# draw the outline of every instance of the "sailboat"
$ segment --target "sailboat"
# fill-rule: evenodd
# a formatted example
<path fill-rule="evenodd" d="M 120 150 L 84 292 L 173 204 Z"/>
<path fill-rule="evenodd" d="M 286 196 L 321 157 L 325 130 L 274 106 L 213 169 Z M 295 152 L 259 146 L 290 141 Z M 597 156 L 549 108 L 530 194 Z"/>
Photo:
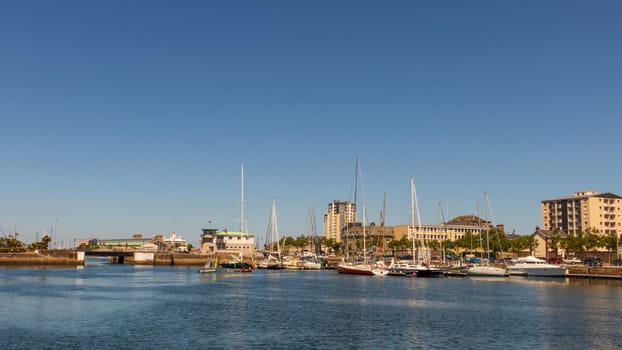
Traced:
<path fill-rule="evenodd" d="M 237 269 L 234 271 L 243 272 L 251 272 L 251 264 L 243 261 L 243 252 L 239 251 L 237 256 L 231 254 L 231 260 L 227 262 L 223 262 L 219 265 L 223 268 Z M 240 233 L 245 234 L 247 231 L 247 229 L 244 212 L 244 172 L 244 166 L 242 162 L 241 167 L 241 186 L 240 193 L 241 191 L 240 210 Z M 252 251 L 252 247 L 248 247 L 251 249 L 251 258 L 253 254 Z"/>
<path fill-rule="evenodd" d="M 366 262 L 366 253 L 365 256 L 365 260 L 361 263 L 350 263 L 344 261 L 338 264 L 336 268 L 338 273 L 350 274 L 365 275 L 374 275 L 373 268 L 372 264 Z M 363 240 L 364 244 L 363 251 L 365 252 L 366 249 L 365 244 L 366 229 L 365 226 L 364 213 L 363 215 Z M 364 212 L 364 205 L 363 210 Z"/>
<path fill-rule="evenodd" d="M 509 276 L 505 268 L 494 266 L 489 263 L 489 231 L 491 230 L 486 230 L 486 238 L 487 243 L 486 252 L 487 257 L 484 260 L 483 258 L 481 263 L 470 267 L 465 271 L 468 276 L 475 276 L 498 277 L 505 277 Z M 487 194 L 485 192 L 485 200 L 488 204 Z M 494 227 L 494 224 L 491 223 L 491 226 Z M 480 240 L 480 249 L 481 247 L 481 238 Z"/>
<path fill-rule="evenodd" d="M 298 262 L 299 267 L 305 270 L 318 270 L 322 268 L 321 262 L 317 256 L 316 249 L 316 236 L 317 236 L 315 216 L 315 212 L 313 208 L 310 208 L 308 214 L 309 218 L 310 248 L 309 253 L 302 256 Z"/>
<path fill-rule="evenodd" d="M 258 268 L 271 269 L 283 269 L 283 263 L 282 259 L 281 246 L 279 240 L 278 226 L 276 212 L 276 206 L 274 198 L 271 206 L 267 236 L 266 243 L 270 251 L 264 253 L 264 261 L 258 264 Z M 276 243 L 276 251 L 273 251 L 273 247 Z"/>
<path fill-rule="evenodd" d="M 208 260 L 205 265 L 204 265 L 200 268 L 199 273 L 214 273 L 217 271 L 215 267 L 212 267 L 212 260 Z M 215 264 L 214 262 L 214 266 L 218 266 L 217 262 Z M 216 257 L 216 262 L 217 260 L 217 258 Z"/>
<path fill-rule="evenodd" d="M 421 254 L 417 254 L 420 260 L 423 260 L 423 264 L 421 261 L 417 261 L 416 253 L 416 241 L 414 215 L 416 209 L 418 221 L 418 232 L 421 232 L 421 220 L 416 199 L 416 192 L 414 180 L 412 176 L 410 181 L 411 197 L 411 224 L 410 228 L 412 233 L 412 239 L 413 245 L 412 250 L 413 259 L 412 263 L 402 262 L 396 262 L 393 258 L 390 265 L 388 268 L 390 274 L 417 277 L 444 277 L 444 271 L 438 268 L 430 267 L 429 263 L 426 265 L 427 250 L 425 246 L 425 242 L 423 237 L 421 238 L 422 244 Z"/>
<path fill-rule="evenodd" d="M 367 262 L 366 239 L 365 204 L 363 204 L 362 209 L 363 246 L 364 258 L 363 262 L 353 263 L 343 261 L 337 265 L 336 269 L 338 273 L 348 274 L 367 275 L 374 276 L 372 275 L 384 276 L 388 274 L 388 272 L 384 267 L 382 262 L 378 263 Z M 355 200 L 355 205 L 356 203 L 357 185 L 359 173 L 359 168 L 358 157 L 355 164 L 355 188 L 354 192 Z"/>

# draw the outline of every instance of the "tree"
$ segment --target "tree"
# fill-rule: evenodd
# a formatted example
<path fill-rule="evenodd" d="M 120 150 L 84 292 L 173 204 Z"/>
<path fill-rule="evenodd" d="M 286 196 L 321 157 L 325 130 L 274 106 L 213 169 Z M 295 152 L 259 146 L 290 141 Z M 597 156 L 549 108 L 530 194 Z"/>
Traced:
<path fill-rule="evenodd" d="M 48 235 L 44 235 L 41 240 L 42 241 L 37 242 L 33 242 L 29 247 L 30 249 L 35 250 L 47 250 L 49 246 L 51 239 Z"/>
<path fill-rule="evenodd" d="M 583 252 L 584 250 L 584 241 L 582 237 L 578 236 L 569 236 L 566 240 L 565 242 L 566 248 L 569 252 Z"/>
<path fill-rule="evenodd" d="M 561 239 L 561 234 L 558 232 L 560 231 L 556 231 L 549 237 L 548 242 L 549 248 L 553 248 L 554 250 L 554 256 L 557 257 L 558 255 L 558 249 Z M 548 252 L 546 252 L 547 256 L 548 258 Z"/>
<path fill-rule="evenodd" d="M 329 239 L 325 238 L 321 241 L 321 245 L 325 246 L 327 249 L 333 253 L 335 252 L 337 243 L 336 243 L 335 239 L 331 238 Z"/>
<path fill-rule="evenodd" d="M 539 243 L 534 238 L 530 236 L 525 236 L 529 238 L 528 242 L 528 246 L 530 253 L 530 255 L 533 255 L 536 248 L 538 247 Z"/>
<path fill-rule="evenodd" d="M 592 229 L 587 229 L 585 233 L 582 238 L 583 238 L 583 244 L 585 248 L 586 251 L 596 250 L 600 245 L 601 244 L 599 235 L 595 234 L 596 230 Z"/>
<path fill-rule="evenodd" d="M 600 242 L 599 246 L 604 247 L 610 252 L 611 252 L 617 249 L 618 240 L 617 237 L 616 233 L 610 233 L 610 234 L 603 236 L 600 237 Z"/>
<path fill-rule="evenodd" d="M 474 234 L 470 231 L 469 231 L 464 234 L 464 236 L 457 240 L 453 241 L 454 247 L 459 248 L 463 250 L 472 251 L 478 247 L 479 246 L 478 241 L 479 243 L 479 236 Z"/>
<path fill-rule="evenodd" d="M 8 248 L 12 250 L 15 249 L 22 249 L 24 246 L 22 242 L 17 239 L 18 233 L 14 235 L 9 234 L 7 237 L 0 238 L 0 248 Z"/>

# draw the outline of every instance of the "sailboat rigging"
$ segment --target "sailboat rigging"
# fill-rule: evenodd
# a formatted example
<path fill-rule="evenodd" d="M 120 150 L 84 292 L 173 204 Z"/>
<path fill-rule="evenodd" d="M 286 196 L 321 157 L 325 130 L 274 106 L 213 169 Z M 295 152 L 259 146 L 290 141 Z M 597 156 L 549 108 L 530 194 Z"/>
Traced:
<path fill-rule="evenodd" d="M 467 275 L 472 276 L 504 277 L 509 276 L 505 268 L 491 265 L 489 258 L 490 258 L 489 233 L 490 229 L 494 227 L 494 223 L 491 221 L 490 227 L 486 231 L 486 258 L 482 260 L 481 264 L 469 267 L 466 271 Z M 486 203 L 488 201 L 487 192 L 485 192 L 484 195 Z M 482 238 L 480 233 L 480 250 Z"/>
<path fill-rule="evenodd" d="M 264 253 L 264 261 L 258 265 L 260 268 L 271 269 L 283 269 L 283 262 L 280 242 L 279 237 L 275 200 L 273 199 L 269 218 L 269 222 L 266 239 L 266 248 L 269 250 Z M 276 244 L 276 252 L 274 250 Z"/>
<path fill-rule="evenodd" d="M 421 222 L 416 195 L 416 191 L 414 177 L 411 177 L 410 182 L 411 204 L 411 224 L 408 229 L 411 233 L 412 243 L 412 263 L 402 262 L 396 262 L 394 258 L 392 260 L 388 269 L 391 274 L 418 277 L 443 277 L 445 272 L 441 269 L 430 267 L 427 260 L 428 253 L 425 244 L 425 239 L 422 233 Z M 416 244 L 417 236 L 420 236 L 421 246 L 420 252 L 416 250 Z M 416 230 L 415 228 L 415 211 L 416 211 L 418 222 Z M 416 253 L 421 253 L 416 255 Z"/>
<path fill-rule="evenodd" d="M 377 263 L 370 262 L 367 260 L 368 256 L 366 248 L 366 210 L 364 202 L 362 208 L 363 253 L 363 261 L 359 263 L 352 263 L 343 261 L 343 262 L 337 265 L 337 272 L 347 274 L 371 275 L 384 276 L 388 274 L 388 270 L 385 269 L 381 261 Z M 358 156 L 355 163 L 354 195 L 355 202 L 354 203 L 356 206 L 359 171 L 359 167 Z M 346 223 L 346 240 L 349 235 L 348 228 L 350 226 Z M 347 246 L 349 251 L 349 243 L 347 240 Z M 356 221 L 356 213 L 354 216 L 354 221 Z"/>

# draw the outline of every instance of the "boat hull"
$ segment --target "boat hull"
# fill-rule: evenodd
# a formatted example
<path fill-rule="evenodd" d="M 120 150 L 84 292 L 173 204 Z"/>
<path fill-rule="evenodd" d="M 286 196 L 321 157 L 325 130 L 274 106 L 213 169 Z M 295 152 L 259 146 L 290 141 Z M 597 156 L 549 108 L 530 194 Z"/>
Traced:
<path fill-rule="evenodd" d="M 338 273 L 347 274 L 366 275 L 370 275 L 368 276 L 374 275 L 374 274 L 370 266 L 364 265 L 337 265 L 337 269 L 336 267 Z"/>
<path fill-rule="evenodd" d="M 398 275 L 418 277 L 444 277 L 444 270 L 436 268 L 432 268 L 425 266 L 421 265 L 405 264 L 400 264 L 394 265 L 392 264 L 388 269 L 392 275 Z"/>
<path fill-rule="evenodd" d="M 234 268 L 232 269 L 241 268 L 249 268 L 251 267 L 250 264 L 243 262 L 225 262 L 227 263 L 222 263 L 219 265 L 223 268 Z"/>
<path fill-rule="evenodd" d="M 566 275 L 567 269 L 560 267 L 555 266 L 551 267 L 508 267 L 508 273 L 511 275 L 533 276 L 546 277 L 563 277 Z"/>
<path fill-rule="evenodd" d="M 508 276 L 507 271 L 503 268 L 491 266 L 475 266 L 466 270 L 467 276 L 476 276 L 499 277 L 504 277 Z"/>

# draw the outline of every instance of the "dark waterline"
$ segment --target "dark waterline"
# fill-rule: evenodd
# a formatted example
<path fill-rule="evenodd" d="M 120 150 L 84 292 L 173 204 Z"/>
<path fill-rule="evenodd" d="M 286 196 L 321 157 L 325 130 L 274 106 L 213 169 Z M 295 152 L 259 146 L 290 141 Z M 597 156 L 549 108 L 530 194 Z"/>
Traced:
<path fill-rule="evenodd" d="M 569 279 L 487 278 L 457 278 L 435 279 L 392 277 L 380 278 L 337 274 L 333 271 L 256 271 L 244 274 L 236 273 L 199 274 L 196 267 L 147 267 L 124 265 L 89 264 L 83 268 L 0 268 L 0 308 L 2 316 L 0 339 L 3 349 L 147 349 L 248 348 L 305 349 L 326 348 L 479 349 L 612 349 L 622 347 L 622 329 L 619 322 L 622 311 L 622 289 L 619 282 Z"/>

